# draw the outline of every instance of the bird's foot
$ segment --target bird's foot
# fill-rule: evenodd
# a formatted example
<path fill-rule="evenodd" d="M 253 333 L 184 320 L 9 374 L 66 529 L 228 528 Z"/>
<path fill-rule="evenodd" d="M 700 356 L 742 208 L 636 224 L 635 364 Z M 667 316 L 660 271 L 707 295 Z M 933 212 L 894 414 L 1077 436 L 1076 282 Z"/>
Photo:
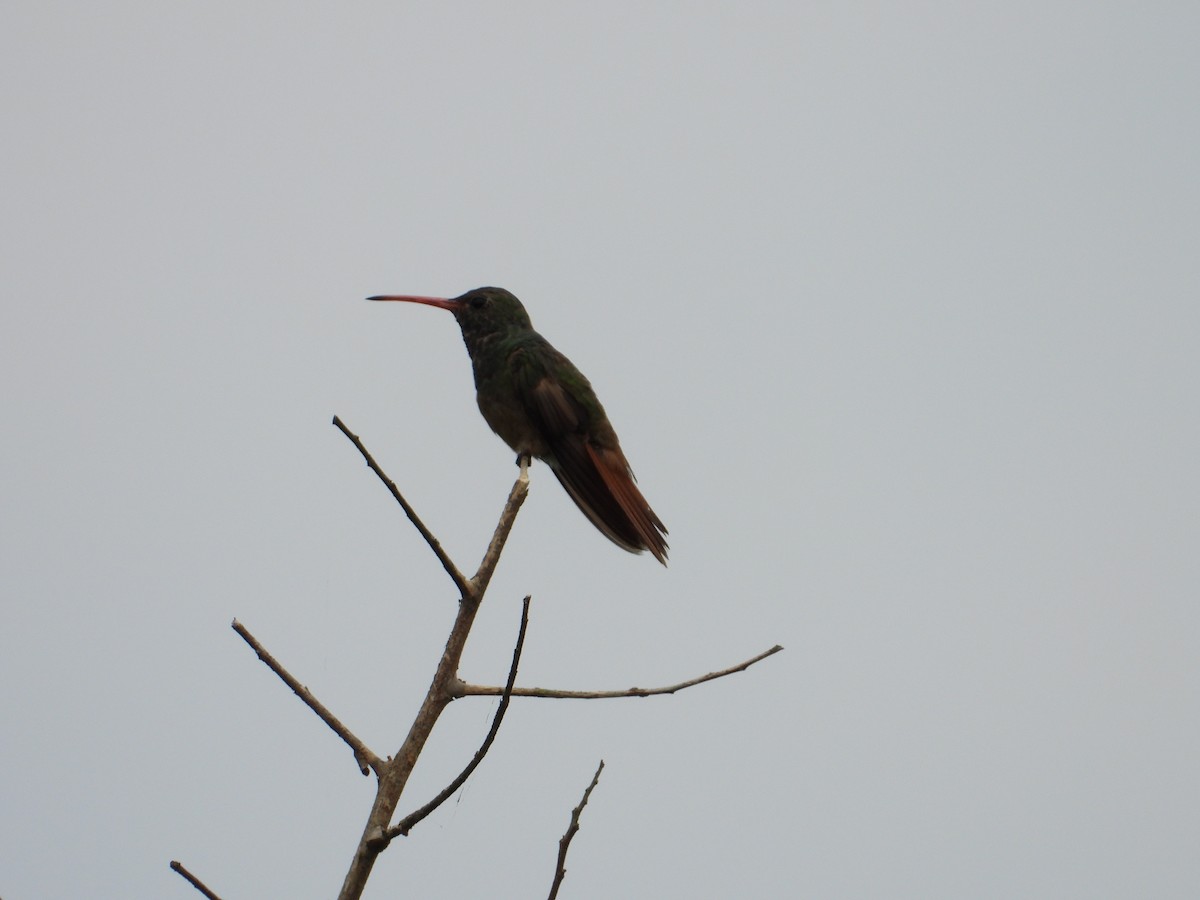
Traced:
<path fill-rule="evenodd" d="M 522 453 L 517 456 L 517 463 L 520 467 L 519 481 L 527 484 L 529 480 L 528 471 L 530 463 L 530 458 L 529 454 Z"/>

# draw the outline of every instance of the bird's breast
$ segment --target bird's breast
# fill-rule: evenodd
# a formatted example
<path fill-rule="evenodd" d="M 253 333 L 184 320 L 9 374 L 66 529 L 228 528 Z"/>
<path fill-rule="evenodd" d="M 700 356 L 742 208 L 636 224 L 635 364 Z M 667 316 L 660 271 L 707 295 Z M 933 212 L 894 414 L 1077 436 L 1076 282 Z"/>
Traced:
<path fill-rule="evenodd" d="M 515 397 L 505 397 L 481 390 L 477 394 L 477 402 L 484 419 L 495 433 L 499 436 L 517 453 L 526 453 L 538 458 L 545 458 L 550 450 L 529 417 L 528 413 Z"/>

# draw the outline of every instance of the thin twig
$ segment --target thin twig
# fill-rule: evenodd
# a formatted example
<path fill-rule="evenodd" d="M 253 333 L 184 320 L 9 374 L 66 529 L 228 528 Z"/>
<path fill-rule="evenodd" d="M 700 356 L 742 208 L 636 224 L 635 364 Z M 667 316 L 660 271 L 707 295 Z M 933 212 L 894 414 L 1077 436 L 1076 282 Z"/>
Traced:
<path fill-rule="evenodd" d="M 565 862 L 570 843 L 574 836 L 578 832 L 580 816 L 598 782 L 601 773 L 605 765 L 603 760 L 601 760 L 593 778 L 583 795 L 579 805 L 574 808 L 568 828 L 560 840 L 555 874 L 549 895 L 547 900 L 555 900 L 566 873 Z"/>
<path fill-rule="evenodd" d="M 515 680 L 527 630 L 530 599 L 527 595 L 523 601 L 523 605 L 520 625 L 506 686 L 506 690 L 501 699 L 490 729 L 482 744 L 472 759 L 458 776 L 432 800 L 388 829 L 387 836 L 389 840 L 398 836 L 407 836 L 413 827 L 429 815 L 459 789 L 480 763 L 490 748 L 498 732 L 511 698 L 511 691 Z"/>
<path fill-rule="evenodd" d="M 475 590 L 481 594 L 486 590 L 519 511 L 526 498 L 528 490 L 528 480 L 525 468 L 513 484 L 492 538 L 477 571 L 471 580 Z"/>
<path fill-rule="evenodd" d="M 210 900 L 222 900 L 219 896 L 213 892 L 191 873 L 179 862 L 172 860 L 170 863 L 170 868 L 175 871 L 191 884 L 202 894 Z"/>
<path fill-rule="evenodd" d="M 354 444 L 369 466 L 386 486 L 403 509 L 409 519 L 417 529 L 438 558 L 442 565 L 464 597 L 473 592 L 472 583 L 465 578 L 444 550 L 438 540 L 425 525 L 394 483 L 378 465 L 357 435 L 353 434 L 336 414 L 332 422 Z"/>
<path fill-rule="evenodd" d="M 260 660 L 279 676 L 296 695 L 350 747 L 361 772 L 365 775 L 372 769 L 378 776 L 383 762 L 326 707 L 304 686 L 281 665 L 241 623 L 234 619 L 231 626 L 256 653 Z"/>
<path fill-rule="evenodd" d="M 624 690 L 600 691 L 580 691 L 514 687 L 509 693 L 514 697 L 527 697 L 553 699 L 607 699 L 651 696 L 669 694 L 745 670 L 756 663 L 784 649 L 781 645 L 777 645 L 735 666 L 665 687 L 647 688 L 632 687 Z M 504 693 L 505 689 L 498 686 L 466 684 L 461 687 L 462 696 L 495 696 Z"/>

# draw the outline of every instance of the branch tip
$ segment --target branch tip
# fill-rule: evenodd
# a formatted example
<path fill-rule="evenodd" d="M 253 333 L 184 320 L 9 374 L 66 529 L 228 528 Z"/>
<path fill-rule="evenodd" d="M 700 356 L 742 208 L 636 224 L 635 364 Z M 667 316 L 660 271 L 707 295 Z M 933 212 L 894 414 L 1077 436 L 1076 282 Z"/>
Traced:
<path fill-rule="evenodd" d="M 565 863 L 570 844 L 575 835 L 579 830 L 580 817 L 590 798 L 591 793 L 597 785 L 600 776 L 605 764 L 602 758 L 589 785 L 585 790 L 580 802 L 573 810 L 567 830 L 560 839 L 555 874 L 549 895 L 548 900 L 555 900 L 566 873 Z"/>
<path fill-rule="evenodd" d="M 189 871 L 179 861 L 173 860 L 170 863 L 170 868 L 195 887 L 197 891 L 210 900 L 222 900 L 219 896 L 212 891 L 201 881 Z"/>
<path fill-rule="evenodd" d="M 542 688 L 513 688 L 510 693 L 515 697 L 528 697 L 546 699 L 612 699 L 634 697 L 641 698 L 673 693 L 746 670 L 751 666 L 784 649 L 780 644 L 775 646 L 737 665 L 664 687 L 650 688 L 631 687 L 625 690 L 593 691 L 562 690 Z M 492 686 L 466 684 L 462 694 L 470 696 L 495 696 L 502 693 L 502 689 Z"/>
<path fill-rule="evenodd" d="M 232 626 L 235 631 L 251 648 L 262 662 L 269 668 L 336 734 L 350 747 L 359 770 L 365 775 L 372 769 L 378 774 L 382 769 L 382 761 L 325 706 L 280 663 L 263 646 L 242 624 L 235 619 Z"/>
<path fill-rule="evenodd" d="M 459 591 L 464 597 L 474 592 L 474 587 L 458 569 L 443 548 L 438 540 L 423 522 L 392 480 L 381 468 L 356 434 L 352 433 L 336 414 L 332 422 L 351 442 L 361 454 L 369 467 L 385 485 L 439 560 Z"/>

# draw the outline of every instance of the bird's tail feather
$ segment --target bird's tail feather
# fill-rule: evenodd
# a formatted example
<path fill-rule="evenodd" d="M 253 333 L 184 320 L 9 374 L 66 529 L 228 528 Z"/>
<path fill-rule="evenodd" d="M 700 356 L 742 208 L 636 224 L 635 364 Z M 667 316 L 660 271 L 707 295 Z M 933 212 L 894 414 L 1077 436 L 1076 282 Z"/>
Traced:
<path fill-rule="evenodd" d="M 622 548 L 635 553 L 647 550 L 662 564 L 666 566 L 668 546 L 665 539 L 667 530 L 638 489 L 627 462 L 619 450 L 602 449 L 584 441 L 584 452 L 569 454 L 567 460 L 560 455 L 552 470 L 579 508 L 604 535 Z"/>

